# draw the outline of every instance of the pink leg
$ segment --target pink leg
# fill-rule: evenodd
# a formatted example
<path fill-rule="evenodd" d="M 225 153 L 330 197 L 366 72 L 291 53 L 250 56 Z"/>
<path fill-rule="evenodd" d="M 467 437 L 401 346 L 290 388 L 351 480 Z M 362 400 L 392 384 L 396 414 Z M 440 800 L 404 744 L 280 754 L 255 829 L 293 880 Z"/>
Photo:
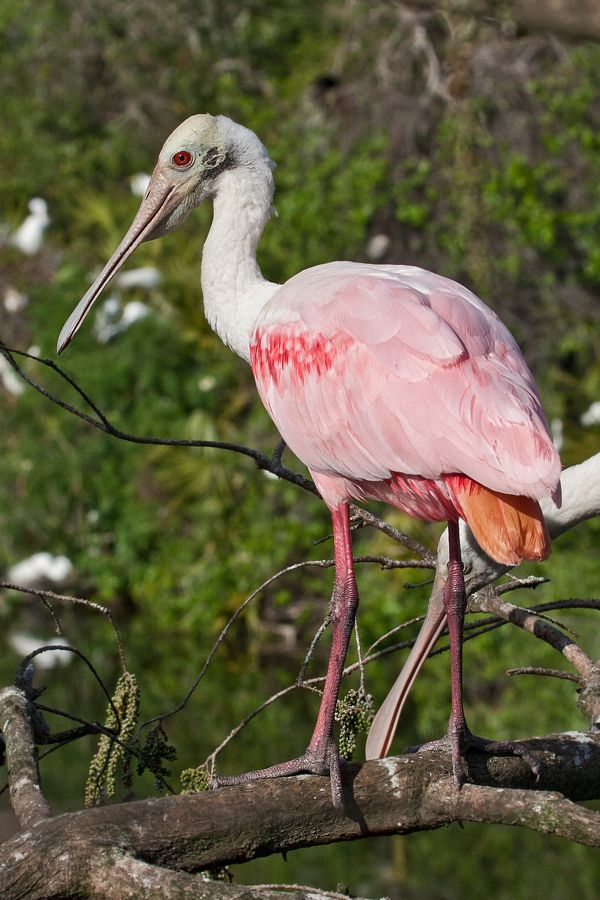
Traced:
<path fill-rule="evenodd" d="M 539 769 L 539 763 L 534 757 L 515 742 L 503 741 L 493 741 L 473 735 L 467 725 L 464 712 L 462 693 L 462 660 L 463 626 L 466 607 L 466 594 L 461 557 L 458 522 L 448 522 L 449 552 L 448 577 L 444 592 L 444 604 L 447 616 L 450 645 L 452 702 L 447 737 L 451 747 L 453 770 L 459 788 L 467 779 L 467 772 L 464 757 L 469 750 L 478 750 L 491 755 L 514 755 L 523 757 L 537 776 Z M 429 748 L 437 742 L 424 746 Z"/>
<path fill-rule="evenodd" d="M 287 762 L 235 776 L 219 777 L 214 780 L 214 787 L 242 784 L 253 780 L 307 773 L 330 774 L 333 804 L 343 810 L 343 797 L 339 756 L 333 733 L 335 711 L 345 660 L 358 606 L 358 595 L 353 562 L 348 503 L 344 503 L 332 511 L 335 563 L 335 581 L 330 610 L 330 620 L 332 628 L 332 643 L 324 689 L 316 723 L 308 748 L 302 756 Z"/>

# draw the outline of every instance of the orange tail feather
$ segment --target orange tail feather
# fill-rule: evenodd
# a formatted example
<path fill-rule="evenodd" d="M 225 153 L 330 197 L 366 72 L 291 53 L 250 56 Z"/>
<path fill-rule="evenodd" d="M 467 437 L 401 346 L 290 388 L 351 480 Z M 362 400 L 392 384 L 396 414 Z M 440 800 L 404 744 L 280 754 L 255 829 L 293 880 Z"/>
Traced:
<path fill-rule="evenodd" d="M 498 562 L 507 565 L 516 565 L 525 559 L 540 560 L 549 557 L 551 543 L 539 504 L 533 498 L 505 494 L 492 490 L 464 476 L 452 475 L 444 477 L 463 513 L 463 517 L 471 529 L 478 543 L 487 554 Z"/>

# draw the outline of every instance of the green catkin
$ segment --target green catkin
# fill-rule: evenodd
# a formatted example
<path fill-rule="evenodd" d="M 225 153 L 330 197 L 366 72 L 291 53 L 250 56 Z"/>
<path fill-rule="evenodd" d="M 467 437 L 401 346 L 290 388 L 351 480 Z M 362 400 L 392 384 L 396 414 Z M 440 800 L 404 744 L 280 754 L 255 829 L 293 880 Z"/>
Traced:
<path fill-rule="evenodd" d="M 211 781 L 211 777 L 206 766 L 199 766 L 195 768 L 189 768 L 182 771 L 180 776 L 182 787 L 181 794 L 187 794 L 203 792 L 209 789 Z"/>
<path fill-rule="evenodd" d="M 105 734 L 100 737 L 97 750 L 91 762 L 85 792 L 85 808 L 96 806 L 114 795 L 116 788 L 116 776 L 118 768 L 129 761 L 129 755 L 123 745 L 127 745 L 133 738 L 138 721 L 140 697 L 136 676 L 129 672 L 124 672 L 118 680 L 112 702 L 114 706 L 108 705 L 105 718 L 105 728 L 116 733 L 120 743 Z M 119 718 L 115 714 L 115 708 Z"/>
<path fill-rule="evenodd" d="M 356 747 L 356 741 L 358 734 L 367 732 L 374 717 L 373 701 L 371 695 L 366 695 L 357 689 L 350 689 L 344 698 L 339 699 L 336 706 L 335 719 L 340 723 L 339 744 L 340 755 L 350 761 Z"/>

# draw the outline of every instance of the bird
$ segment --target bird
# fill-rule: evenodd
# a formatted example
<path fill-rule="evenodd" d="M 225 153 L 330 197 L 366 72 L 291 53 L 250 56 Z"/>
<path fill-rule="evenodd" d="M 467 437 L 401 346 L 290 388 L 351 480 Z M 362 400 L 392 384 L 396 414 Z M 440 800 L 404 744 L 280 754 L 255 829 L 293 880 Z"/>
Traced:
<path fill-rule="evenodd" d="M 459 786 L 466 778 L 465 755 L 470 749 L 520 754 L 518 745 L 476 737 L 467 726 L 462 701 L 462 634 L 466 595 L 460 551 L 459 521 L 466 522 L 485 554 L 506 565 L 548 557 L 551 544 L 538 501 L 548 498 L 560 504 L 560 460 L 552 441 L 535 382 L 515 340 L 494 312 L 462 284 L 415 266 L 338 261 L 312 266 L 279 285 L 264 278 L 256 259 L 257 244 L 273 209 L 274 165 L 256 133 L 223 115 L 197 114 L 183 121 L 164 142 L 141 206 L 121 243 L 69 317 L 59 335 L 57 350 L 61 353 L 77 333 L 96 298 L 137 246 L 176 229 L 205 198 L 213 201 L 213 220 L 202 249 L 201 284 L 206 319 L 225 345 L 250 364 L 260 398 L 287 445 L 307 467 L 332 517 L 335 572 L 330 608 L 331 648 L 323 692 L 313 733 L 305 752 L 295 759 L 241 775 L 218 777 L 217 786 L 305 772 L 329 775 L 334 806 L 344 809 L 340 758 L 334 735 L 334 715 L 344 664 L 358 605 L 349 514 L 351 501 L 380 500 L 419 519 L 448 522 L 449 557 L 444 602 L 450 636 L 452 701 L 448 729 L 454 775 Z M 371 743 L 371 756 L 387 753 L 393 708 L 379 722 L 379 737 Z"/>
<path fill-rule="evenodd" d="M 15 232 L 9 238 L 9 243 L 17 248 L 26 255 L 34 255 L 39 252 L 43 244 L 44 232 L 50 223 L 47 204 L 44 199 L 36 197 L 30 200 L 28 204 L 29 214 Z"/>

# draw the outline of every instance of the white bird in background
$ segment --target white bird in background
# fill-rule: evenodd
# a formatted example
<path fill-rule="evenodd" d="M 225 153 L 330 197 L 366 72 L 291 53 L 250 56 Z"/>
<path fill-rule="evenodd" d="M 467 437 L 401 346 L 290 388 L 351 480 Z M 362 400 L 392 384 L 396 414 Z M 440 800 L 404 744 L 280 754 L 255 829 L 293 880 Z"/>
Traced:
<path fill-rule="evenodd" d="M 384 257 L 390 246 L 391 242 L 389 236 L 383 233 L 377 233 L 371 237 L 366 246 L 365 253 L 368 259 L 373 262 L 378 262 Z"/>
<path fill-rule="evenodd" d="M 73 570 L 72 562 L 64 555 L 55 556 L 47 552 L 38 552 L 15 564 L 7 571 L 7 580 L 11 583 L 31 587 L 35 587 L 46 582 L 51 582 L 55 585 L 62 585 L 68 580 Z"/>
<path fill-rule="evenodd" d="M 585 427 L 592 427 L 600 424 L 600 401 L 594 401 L 580 417 L 580 423 Z"/>
<path fill-rule="evenodd" d="M 50 222 L 46 200 L 37 197 L 30 200 L 28 206 L 30 213 L 19 227 L 9 238 L 9 244 L 17 248 L 22 252 L 28 255 L 35 255 L 40 251 L 43 241 L 44 233 Z"/>
<path fill-rule="evenodd" d="M 96 315 L 94 326 L 94 332 L 98 341 L 102 343 L 107 343 L 126 331 L 135 323 L 145 318 L 152 313 L 152 307 L 140 300 L 134 300 L 123 303 L 119 292 L 115 292 L 104 303 Z M 162 280 L 162 275 L 156 267 L 147 266 L 121 273 L 116 279 L 116 283 L 122 291 L 137 289 L 151 290 L 159 286 Z"/>
<path fill-rule="evenodd" d="M 94 326 L 94 332 L 99 343 L 107 343 L 126 331 L 135 323 L 149 316 L 152 311 L 148 305 L 138 300 L 127 302 L 123 307 L 118 297 L 111 297 L 104 307 L 99 310 Z"/>
<path fill-rule="evenodd" d="M 8 286 L 4 291 L 3 298 L 3 303 L 6 311 L 12 314 L 16 314 L 24 310 L 28 304 L 29 298 L 24 294 L 12 286 Z"/>
<path fill-rule="evenodd" d="M 0 382 L 6 391 L 13 396 L 19 396 L 24 392 L 25 388 L 22 380 L 15 372 L 4 355 L 0 355 Z"/>
<path fill-rule="evenodd" d="M 152 290 L 159 286 L 162 280 L 162 276 L 159 270 L 151 265 L 129 270 L 118 275 L 116 279 L 116 283 L 121 290 L 138 289 Z"/>
<path fill-rule="evenodd" d="M 69 643 L 63 636 L 46 639 L 38 638 L 31 634 L 23 632 L 14 632 L 8 636 L 8 645 L 21 657 L 25 657 L 43 646 L 52 645 L 59 643 L 64 646 Z M 59 665 L 63 666 L 69 664 L 73 658 L 73 654 L 67 650 L 58 649 L 36 655 L 33 660 L 35 667 L 44 670 L 49 670 Z"/>
<path fill-rule="evenodd" d="M 147 189 L 151 179 L 151 176 L 143 172 L 132 175 L 129 180 L 131 192 L 135 197 L 143 197 Z"/>
<path fill-rule="evenodd" d="M 261 398 L 287 444 L 308 467 L 332 515 L 336 575 L 331 607 L 332 645 L 322 699 L 312 738 L 304 755 L 285 763 L 218 782 L 224 784 L 302 772 L 330 773 L 334 804 L 343 806 L 339 757 L 333 733 L 336 702 L 358 603 L 349 520 L 349 499 L 379 499 L 425 520 L 448 520 L 450 554 L 444 600 L 450 634 L 452 706 L 448 731 L 456 780 L 464 780 L 464 756 L 470 748 L 523 755 L 519 745 L 476 738 L 467 727 L 462 702 L 462 630 L 466 598 L 457 521 L 464 519 L 487 554 L 505 565 L 547 557 L 551 546 L 538 501 L 560 497 L 560 461 L 551 439 L 533 379 L 514 339 L 491 310 L 462 285 L 416 267 L 335 262 L 303 271 L 281 286 L 264 280 L 256 260 L 256 246 L 272 209 L 273 175 L 268 153 L 254 133 L 223 116 L 198 115 L 186 120 L 165 142 L 140 209 L 124 239 L 65 324 L 58 341 L 59 352 L 72 340 L 97 296 L 139 244 L 174 230 L 203 199 L 211 197 L 215 213 L 202 255 L 202 284 L 205 312 L 209 323 L 230 348 L 251 364 Z M 375 721 L 366 748 L 370 757 L 385 754 L 393 735 L 399 700 L 395 695 Z M 439 633 L 437 627 L 424 637 L 428 649 Z"/>

